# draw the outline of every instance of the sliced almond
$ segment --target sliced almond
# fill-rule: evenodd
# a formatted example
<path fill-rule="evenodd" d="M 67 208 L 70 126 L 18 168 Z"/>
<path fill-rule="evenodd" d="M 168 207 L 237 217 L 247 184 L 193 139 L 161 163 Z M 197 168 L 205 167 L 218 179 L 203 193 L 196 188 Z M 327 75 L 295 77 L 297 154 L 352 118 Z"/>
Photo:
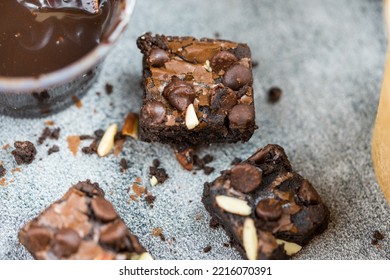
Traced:
<path fill-rule="evenodd" d="M 112 150 L 114 146 L 114 139 L 116 134 L 118 130 L 118 128 L 117 124 L 113 124 L 108 127 L 101 140 L 98 147 L 97 152 L 100 157 L 102 157 L 106 156 L 111 153 Z"/>
<path fill-rule="evenodd" d="M 152 186 L 156 186 L 158 184 L 158 180 L 154 175 L 150 180 L 150 185 Z"/>
<path fill-rule="evenodd" d="M 130 112 L 128 115 L 127 115 L 122 128 L 122 134 L 128 136 L 129 136 L 135 139 L 138 139 L 138 128 L 139 118 L 138 114 Z"/>
<path fill-rule="evenodd" d="M 256 229 L 254 221 L 250 218 L 246 218 L 244 222 L 243 233 L 243 245 L 247 256 L 249 260 L 255 260 L 257 259 L 258 249 L 258 238 Z"/>
<path fill-rule="evenodd" d="M 215 199 L 218 206 L 224 210 L 230 213 L 239 215 L 243 216 L 247 216 L 251 214 L 251 208 L 247 203 L 246 201 L 236 198 L 222 195 L 218 195 Z"/>
<path fill-rule="evenodd" d="M 212 72 L 212 69 L 210 65 L 210 61 L 208 60 L 206 60 L 205 64 L 202 66 L 204 67 L 206 71 L 211 72 Z"/>
<path fill-rule="evenodd" d="M 284 240 L 278 239 L 276 239 L 277 244 L 282 245 L 284 244 L 284 250 L 285 250 L 287 255 L 291 256 L 299 252 L 302 248 L 303 247 L 297 244 L 292 242 L 288 242 Z"/>
<path fill-rule="evenodd" d="M 195 111 L 194 105 L 192 104 L 191 104 L 187 107 L 185 119 L 185 123 L 188 129 L 191 130 L 198 126 L 199 125 L 199 121 Z"/>

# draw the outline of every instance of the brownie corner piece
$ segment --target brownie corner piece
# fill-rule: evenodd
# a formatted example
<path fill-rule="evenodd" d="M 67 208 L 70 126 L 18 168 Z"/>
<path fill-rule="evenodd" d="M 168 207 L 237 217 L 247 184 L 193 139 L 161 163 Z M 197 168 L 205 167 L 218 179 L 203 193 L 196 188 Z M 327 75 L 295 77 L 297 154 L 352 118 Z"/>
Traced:
<path fill-rule="evenodd" d="M 28 222 L 24 227 L 20 229 L 18 237 L 20 242 L 32 255 L 35 259 L 52 260 L 103 260 L 128 259 L 132 260 L 139 259 L 152 259 L 150 255 L 140 243 L 137 237 L 131 232 L 115 210 L 112 204 L 104 197 L 104 193 L 97 183 L 93 183 L 88 180 L 76 184 L 69 189 L 62 198 L 52 204 L 47 208 L 37 217 Z"/>
<path fill-rule="evenodd" d="M 232 239 L 235 247 L 244 259 L 288 259 L 295 254 L 314 237 L 324 231 L 327 227 L 329 219 L 329 211 L 319 195 L 310 182 L 292 170 L 290 163 L 282 147 L 275 145 L 268 145 L 258 151 L 246 160 L 221 173 L 221 176 L 211 183 L 205 183 L 202 201 L 210 214 L 225 230 Z"/>
<path fill-rule="evenodd" d="M 144 90 L 143 103 L 140 114 L 140 139 L 149 142 L 160 142 L 170 144 L 178 144 L 182 142 L 193 145 L 227 142 L 231 143 L 248 141 L 257 127 L 255 123 L 255 115 L 251 51 L 248 45 L 229 41 L 203 38 L 169 36 L 146 33 L 138 38 L 137 45 L 143 55 L 143 80 Z"/>

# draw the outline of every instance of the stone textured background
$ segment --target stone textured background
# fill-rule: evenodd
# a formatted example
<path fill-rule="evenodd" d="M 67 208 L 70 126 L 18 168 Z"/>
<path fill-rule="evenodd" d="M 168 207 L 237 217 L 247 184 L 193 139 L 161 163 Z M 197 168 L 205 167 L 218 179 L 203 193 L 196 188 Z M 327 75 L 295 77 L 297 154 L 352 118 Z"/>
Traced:
<path fill-rule="evenodd" d="M 16 166 L 10 149 L 0 149 L 0 158 L 8 172 L 6 176 L 7 186 L 0 186 L 0 259 L 31 259 L 30 255 L 18 242 L 17 235 L 19 228 L 64 194 L 70 186 L 80 180 L 90 179 L 99 183 L 125 221 L 156 259 L 239 259 L 234 249 L 222 246 L 228 240 L 222 229 L 209 229 L 209 217 L 200 201 L 204 182 L 215 179 L 221 170 L 229 168 L 233 157 L 246 158 L 259 148 L 271 142 L 284 146 L 294 168 L 313 183 L 331 210 L 331 222 L 326 232 L 314 240 L 297 255 L 294 259 L 390 259 L 390 208 L 375 180 L 370 157 L 370 142 L 382 79 L 386 45 L 380 0 L 288 0 L 223 0 L 216 1 L 198 0 L 176 1 L 139 0 L 128 29 L 105 63 L 100 79 L 82 100 L 82 108 L 71 107 L 55 115 L 43 119 L 23 120 L 0 116 L 0 148 L 17 140 L 29 140 L 35 143 L 48 120 L 53 120 L 61 132 L 59 141 L 47 140 L 45 144 L 60 146 L 61 152 L 48 156 L 46 145 L 38 146 L 37 159 L 31 165 L 21 166 L 21 172 L 10 173 Z M 216 157 L 210 165 L 217 170 L 207 177 L 201 171 L 195 175 L 182 169 L 168 146 L 127 140 L 121 156 L 101 158 L 78 153 L 75 158 L 67 148 L 66 136 L 77 134 L 89 134 L 114 122 L 121 124 L 128 111 L 139 111 L 141 100 L 141 56 L 135 44 L 136 37 L 147 31 L 172 35 L 191 35 L 199 37 L 214 37 L 217 31 L 221 38 L 248 43 L 259 66 L 254 69 L 257 123 L 260 127 L 248 143 L 232 145 L 216 145 L 200 150 L 200 156 L 209 153 Z M 170 177 L 164 184 L 149 189 L 157 198 L 152 210 L 143 199 L 129 202 L 128 188 L 138 175 L 148 186 L 149 168 L 154 158 L 159 158 Z M 273 106 L 266 102 L 266 90 L 275 85 L 285 90 L 282 100 Z M 387 235 L 380 248 L 371 245 L 372 235 L 376 229 Z M 150 234 L 154 227 L 161 227 L 166 238 L 173 242 L 163 242 Z M 121 173 L 119 163 L 122 156 L 128 160 L 130 167 L 126 173 Z M 105 83 L 110 83 L 115 87 L 112 95 L 105 95 Z M 204 253 L 203 248 L 212 245 L 210 253 Z"/>

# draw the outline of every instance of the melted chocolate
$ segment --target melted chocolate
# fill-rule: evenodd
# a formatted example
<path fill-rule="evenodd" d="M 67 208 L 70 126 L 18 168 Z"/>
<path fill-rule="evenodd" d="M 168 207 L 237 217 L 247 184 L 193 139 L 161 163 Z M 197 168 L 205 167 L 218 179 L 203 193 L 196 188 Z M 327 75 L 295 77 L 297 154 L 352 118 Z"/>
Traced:
<path fill-rule="evenodd" d="M 107 25 L 116 0 L 101 1 L 100 8 L 95 14 L 82 6 L 69 6 L 69 2 L 37 0 L 0 0 L 0 76 L 18 77 L 23 76 L 36 76 L 63 68 L 85 55 L 99 44 Z M 82 1 L 73 1 L 74 3 L 82 5 Z"/>

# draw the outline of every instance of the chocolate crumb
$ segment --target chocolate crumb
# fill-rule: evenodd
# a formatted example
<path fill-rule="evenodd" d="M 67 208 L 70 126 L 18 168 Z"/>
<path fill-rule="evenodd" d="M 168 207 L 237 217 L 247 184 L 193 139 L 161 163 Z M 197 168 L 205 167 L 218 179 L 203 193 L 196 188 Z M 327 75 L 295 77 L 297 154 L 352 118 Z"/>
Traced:
<path fill-rule="evenodd" d="M 212 167 L 206 166 L 203 168 L 204 172 L 205 175 L 209 175 L 216 170 L 214 169 L 216 168 Z"/>
<path fill-rule="evenodd" d="M 5 176 L 5 175 L 7 171 L 3 166 L 4 165 L 0 164 L 0 178 L 4 176 Z"/>
<path fill-rule="evenodd" d="M 60 128 L 56 128 L 52 130 L 50 128 L 46 127 L 45 127 L 41 134 L 41 135 L 38 139 L 38 143 L 39 145 L 43 144 L 45 140 L 49 138 L 49 139 L 53 139 L 58 140 L 59 138 L 60 132 Z"/>
<path fill-rule="evenodd" d="M 214 36 L 216 39 L 220 38 L 221 34 L 219 32 L 215 32 L 214 35 Z"/>
<path fill-rule="evenodd" d="M 159 183 L 161 184 L 165 182 L 169 177 L 164 168 L 159 168 L 160 164 L 160 162 L 158 159 L 154 159 L 153 162 L 153 166 L 151 166 L 149 167 L 149 171 L 150 177 L 151 177 L 155 176 L 158 182 Z"/>
<path fill-rule="evenodd" d="M 123 157 L 120 161 L 121 168 L 121 172 L 123 173 L 128 169 L 128 165 L 126 159 L 124 158 Z"/>
<path fill-rule="evenodd" d="M 164 241 L 166 240 L 165 235 L 164 237 L 162 228 L 158 227 L 157 228 L 153 228 L 152 231 L 152 235 L 156 237 L 160 237 L 161 240 Z"/>
<path fill-rule="evenodd" d="M 258 67 L 259 66 L 259 62 L 257 61 L 253 61 L 252 63 L 252 67 L 253 69 Z"/>
<path fill-rule="evenodd" d="M 108 95 L 112 94 L 113 90 L 113 86 L 111 84 L 107 83 L 106 82 L 105 89 L 107 95 Z"/>
<path fill-rule="evenodd" d="M 90 135 L 80 135 L 79 138 L 80 136 L 80 140 L 91 140 L 96 138 Z"/>
<path fill-rule="evenodd" d="M 379 245 L 379 241 L 383 240 L 385 238 L 384 234 L 377 230 L 376 229 L 373 233 L 373 238 L 371 242 L 372 245 Z"/>
<path fill-rule="evenodd" d="M 74 95 L 74 96 L 71 97 L 72 100 L 75 105 L 78 109 L 82 108 L 82 106 L 83 106 L 81 101 L 78 97 Z"/>
<path fill-rule="evenodd" d="M 95 136 L 99 139 L 101 139 L 103 136 L 105 132 L 103 129 L 99 129 L 95 131 L 94 132 Z"/>
<path fill-rule="evenodd" d="M 230 244 L 228 243 L 223 243 L 223 246 L 227 248 L 231 247 L 230 246 Z"/>
<path fill-rule="evenodd" d="M 148 193 L 145 197 L 145 201 L 146 201 L 152 209 L 154 206 L 154 201 L 156 200 L 156 196 L 151 195 L 153 194 Z"/>
<path fill-rule="evenodd" d="M 96 95 L 99 96 L 102 94 L 100 92 L 96 92 Z"/>
<path fill-rule="evenodd" d="M 237 157 L 236 158 L 235 157 L 231 163 L 231 165 L 236 165 L 242 162 L 242 159 Z"/>
<path fill-rule="evenodd" d="M 282 97 L 283 91 L 278 87 L 273 87 L 268 90 L 268 102 L 271 103 L 277 103 L 280 99 Z"/>
<path fill-rule="evenodd" d="M 30 164 L 35 158 L 35 156 L 37 152 L 35 148 L 34 144 L 29 141 L 16 141 L 14 144 L 15 149 L 11 153 L 14 157 L 18 165 L 23 164 Z"/>
<path fill-rule="evenodd" d="M 51 155 L 53 153 L 59 152 L 60 148 L 58 147 L 60 146 L 54 145 L 48 150 L 48 155 Z"/>
<path fill-rule="evenodd" d="M 209 226 L 213 229 L 215 229 L 219 227 L 220 225 L 216 219 L 212 218 L 211 217 L 209 224 Z"/>
<path fill-rule="evenodd" d="M 206 253 L 210 252 L 212 248 L 212 247 L 213 246 L 210 245 L 206 246 L 204 249 L 203 247 L 203 252 Z"/>

